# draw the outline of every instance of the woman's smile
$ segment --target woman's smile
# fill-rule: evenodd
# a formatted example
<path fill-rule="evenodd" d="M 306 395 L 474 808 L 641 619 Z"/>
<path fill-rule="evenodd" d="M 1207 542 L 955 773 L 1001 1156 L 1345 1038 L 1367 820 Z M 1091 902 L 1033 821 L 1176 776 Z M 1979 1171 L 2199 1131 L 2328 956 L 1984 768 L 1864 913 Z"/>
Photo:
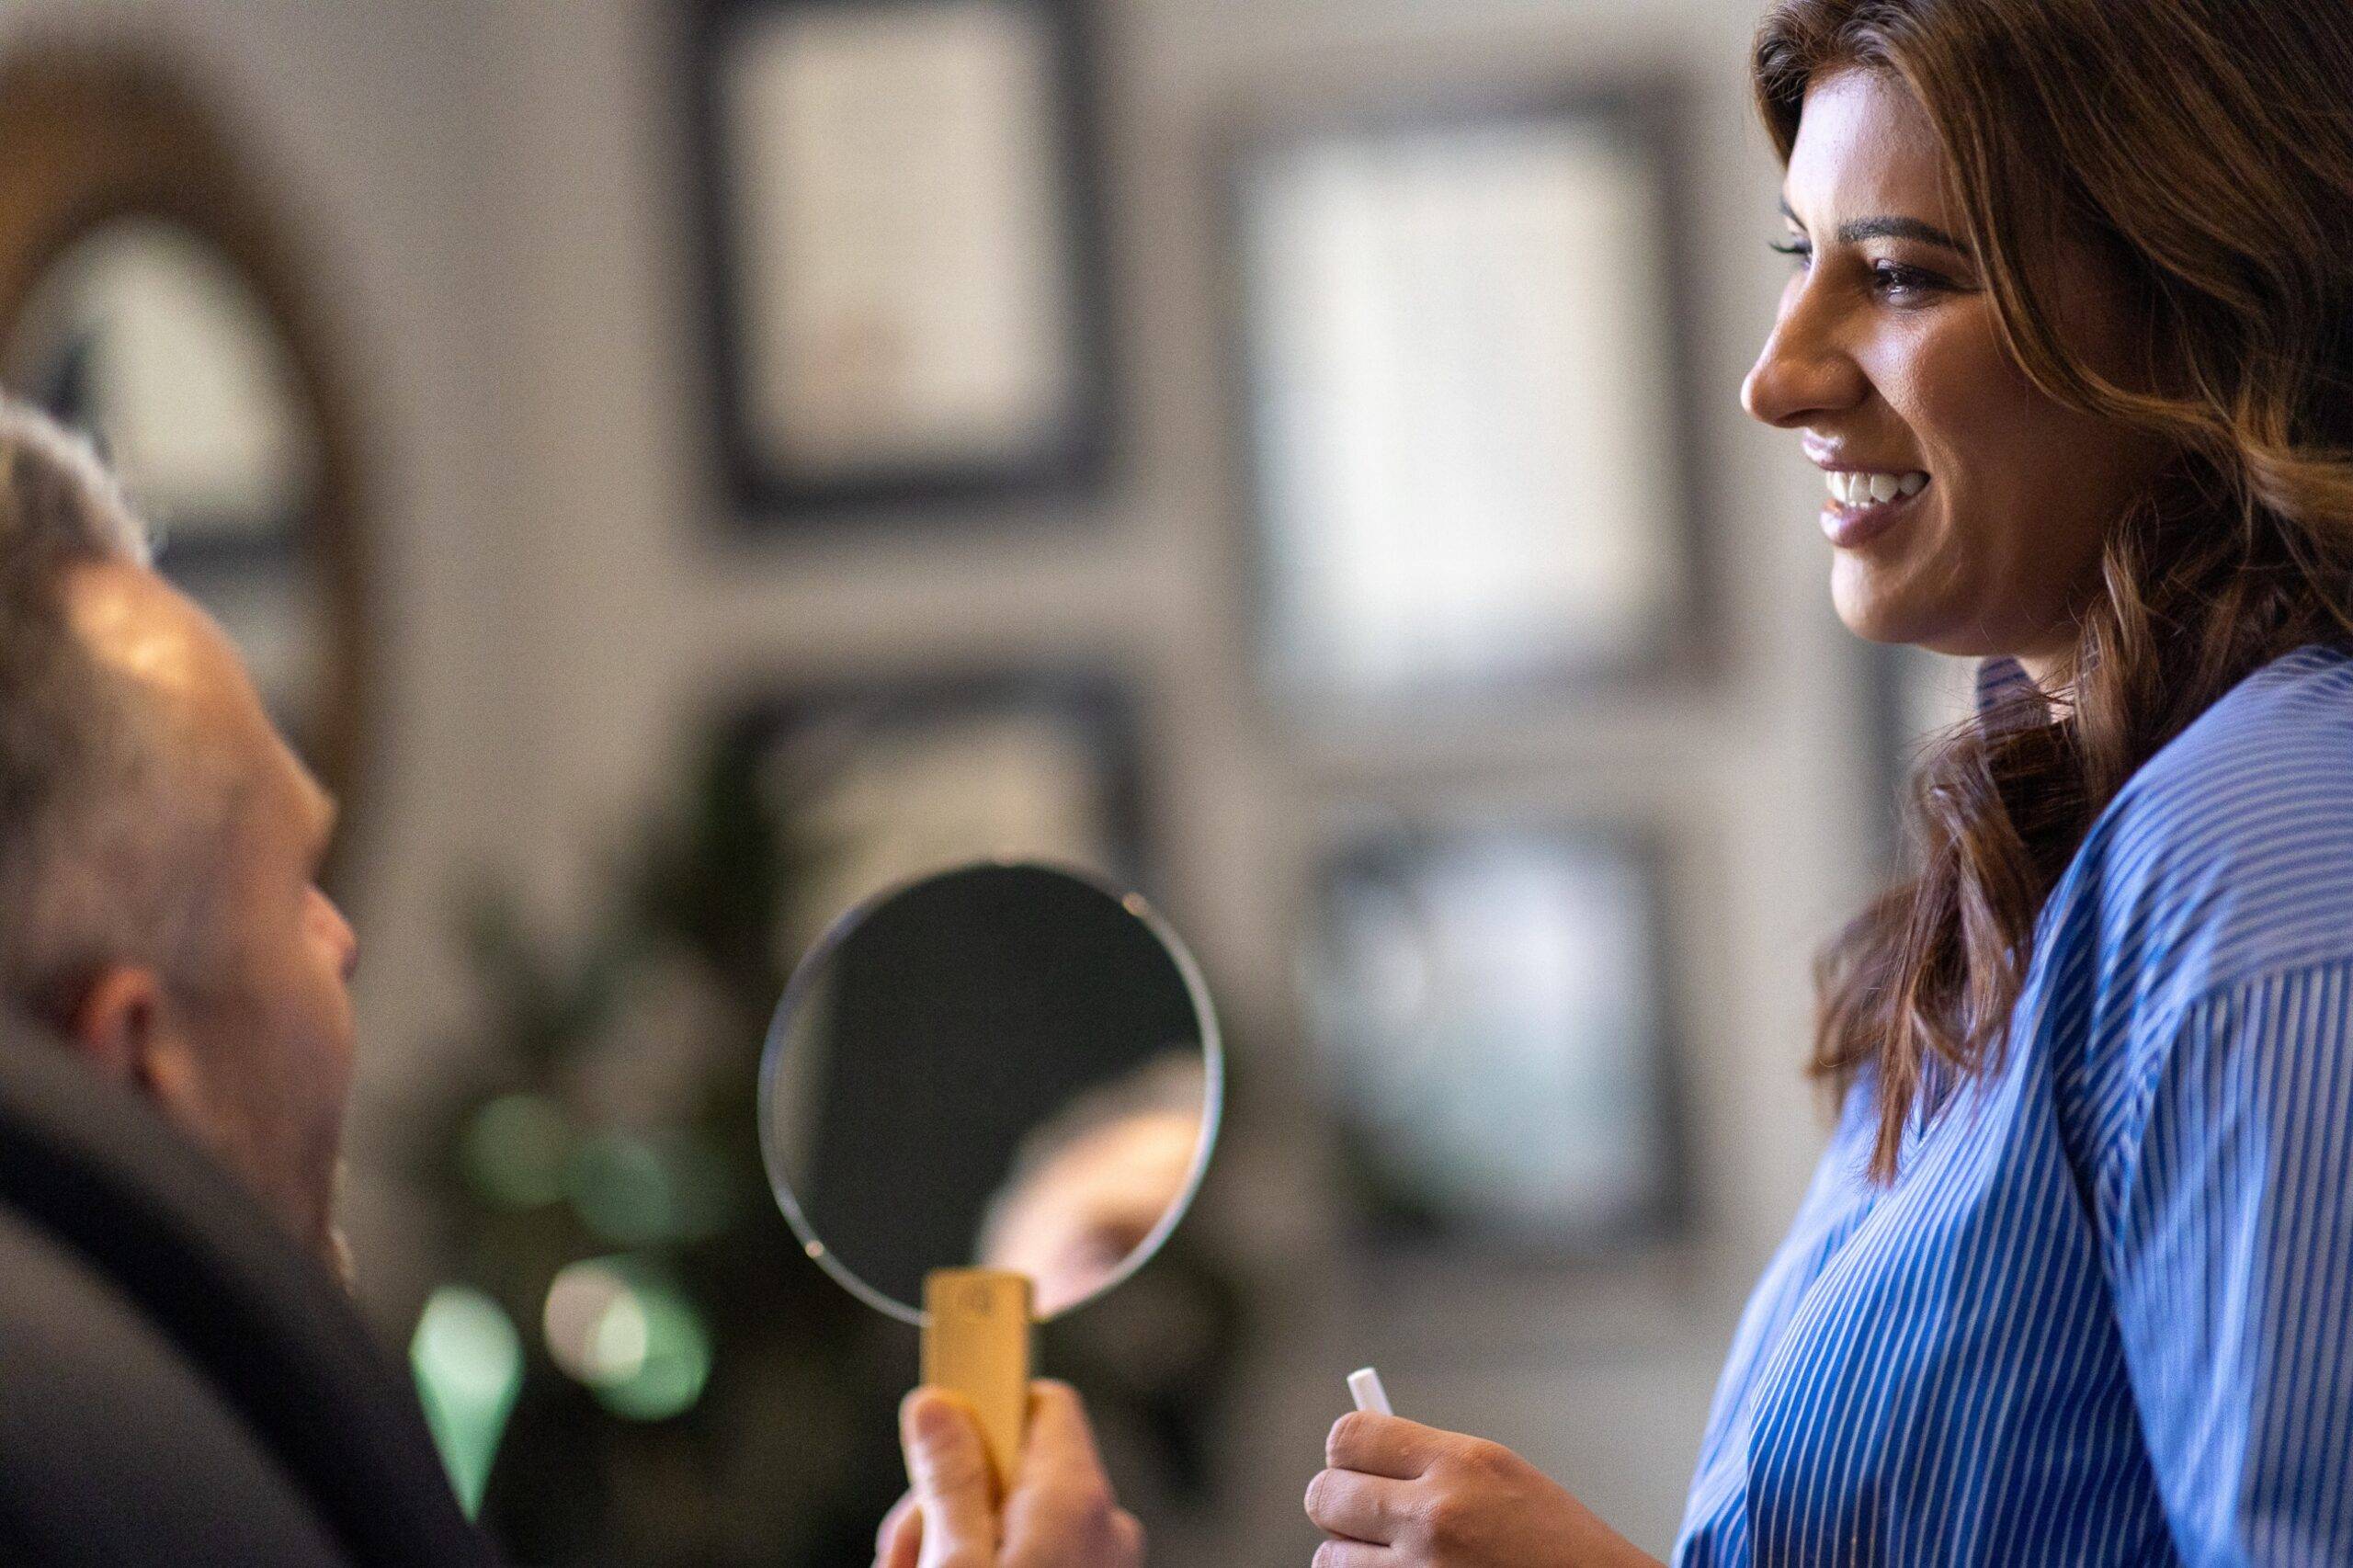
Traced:
<path fill-rule="evenodd" d="M 1857 551 L 1897 526 L 1917 510 L 1913 504 L 1931 484 L 1931 476 L 1921 471 L 1836 467 L 1824 464 L 1830 499 L 1819 517 L 1823 529 L 1834 547 Z"/>

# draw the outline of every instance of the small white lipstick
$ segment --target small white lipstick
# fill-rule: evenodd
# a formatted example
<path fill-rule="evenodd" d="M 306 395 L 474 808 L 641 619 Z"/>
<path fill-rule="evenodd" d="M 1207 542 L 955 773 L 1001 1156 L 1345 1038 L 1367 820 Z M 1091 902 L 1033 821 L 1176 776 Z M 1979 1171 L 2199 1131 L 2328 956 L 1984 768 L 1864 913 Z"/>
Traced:
<path fill-rule="evenodd" d="M 1377 1370 L 1370 1366 L 1348 1375 L 1347 1382 L 1357 1410 L 1386 1416 L 1394 1415 Z"/>

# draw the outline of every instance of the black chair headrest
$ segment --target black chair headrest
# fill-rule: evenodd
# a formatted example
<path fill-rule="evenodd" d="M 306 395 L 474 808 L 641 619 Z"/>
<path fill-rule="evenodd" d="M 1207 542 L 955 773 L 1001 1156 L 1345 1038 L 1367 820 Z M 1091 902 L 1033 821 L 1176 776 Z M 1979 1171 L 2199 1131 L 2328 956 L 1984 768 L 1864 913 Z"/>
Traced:
<path fill-rule="evenodd" d="M 294 1483 L 355 1568 L 458 1568 L 494 1561 L 486 1544 L 460 1512 L 426 1427 L 413 1386 L 371 1338 L 343 1290 L 276 1224 L 249 1192 L 136 1097 L 101 1081 L 51 1038 L 0 1017 L 0 1205 L 68 1252 L 132 1306 L 240 1418 Z"/>
<path fill-rule="evenodd" d="M 156 1568 L 185 1563 L 239 1563 L 259 1568 L 352 1568 L 296 1483 L 196 1369 L 127 1300 L 55 1240 L 0 1204 L 0 1562 L 42 1564 L 46 1568 Z"/>

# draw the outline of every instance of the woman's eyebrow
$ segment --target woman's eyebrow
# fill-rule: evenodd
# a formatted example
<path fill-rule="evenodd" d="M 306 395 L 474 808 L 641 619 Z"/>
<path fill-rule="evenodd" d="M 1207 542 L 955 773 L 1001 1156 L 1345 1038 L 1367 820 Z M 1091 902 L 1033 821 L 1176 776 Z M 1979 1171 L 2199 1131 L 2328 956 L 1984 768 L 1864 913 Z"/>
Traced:
<path fill-rule="evenodd" d="M 1903 238 L 1942 247 L 1964 258 L 1969 253 L 1961 244 L 1942 230 L 1916 219 L 1896 216 L 1878 216 L 1852 221 L 1839 225 L 1836 235 L 1840 244 L 1852 244 L 1876 238 Z M 1803 226 L 1785 199 L 1780 204 L 1781 214 L 1792 223 Z"/>

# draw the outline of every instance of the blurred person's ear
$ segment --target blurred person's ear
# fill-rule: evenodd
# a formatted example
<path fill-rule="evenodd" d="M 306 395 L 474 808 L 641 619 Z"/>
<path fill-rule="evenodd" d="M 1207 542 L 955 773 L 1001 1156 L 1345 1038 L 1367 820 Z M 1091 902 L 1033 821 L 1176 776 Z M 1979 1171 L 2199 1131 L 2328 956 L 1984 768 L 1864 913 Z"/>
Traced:
<path fill-rule="evenodd" d="M 153 968 L 118 963 L 102 969 L 72 1012 L 64 1036 L 70 1048 L 107 1079 L 144 1093 L 176 1120 L 182 1121 L 198 1105 L 200 1086 L 184 1033 L 170 1025 L 162 979 Z"/>
<path fill-rule="evenodd" d="M 160 1030 L 161 987 L 153 971 L 140 966 L 112 965 L 102 970 L 70 1013 L 63 1037 L 70 1047 L 105 1078 L 130 1087 L 138 1085 L 153 1038 Z"/>

